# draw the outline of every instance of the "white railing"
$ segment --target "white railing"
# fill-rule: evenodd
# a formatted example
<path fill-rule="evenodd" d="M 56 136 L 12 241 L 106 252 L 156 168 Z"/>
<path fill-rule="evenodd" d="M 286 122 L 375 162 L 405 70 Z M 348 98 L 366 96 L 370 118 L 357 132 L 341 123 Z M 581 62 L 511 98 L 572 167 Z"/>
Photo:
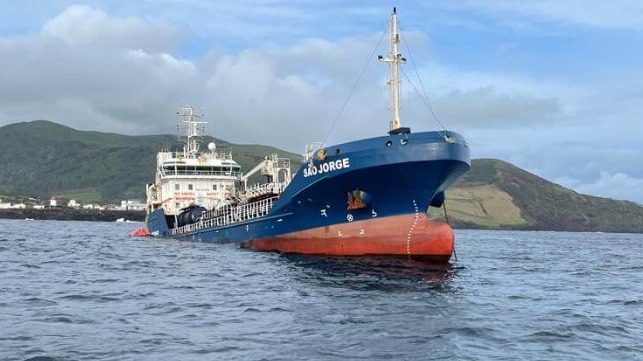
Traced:
<path fill-rule="evenodd" d="M 200 154 L 207 159 L 211 159 L 232 160 L 232 152 L 229 150 L 218 150 L 214 151 L 209 151 Z M 161 152 L 159 153 L 161 161 L 166 161 L 171 160 L 180 161 L 188 159 L 196 159 L 187 157 L 183 151 L 172 151 L 170 152 Z"/>
<path fill-rule="evenodd" d="M 232 206 L 228 208 L 220 210 L 215 210 L 204 213 L 201 221 L 170 230 L 171 235 L 175 235 L 189 233 L 205 228 L 225 226 L 261 217 L 267 215 L 272 208 L 275 202 L 280 197 L 276 196 L 271 198 L 236 206 Z"/>
<path fill-rule="evenodd" d="M 241 172 L 237 171 L 231 171 L 227 170 L 223 171 L 218 171 L 204 170 L 196 168 L 188 169 L 179 169 L 175 170 L 174 168 L 167 167 L 169 169 L 165 169 L 166 167 L 162 167 L 160 171 L 162 176 L 186 175 L 195 176 L 227 176 L 237 178 Z"/>
<path fill-rule="evenodd" d="M 262 184 L 257 184 L 247 189 L 243 195 L 246 199 L 250 199 L 262 196 L 268 194 L 281 194 L 287 185 L 287 183 L 264 183 Z"/>

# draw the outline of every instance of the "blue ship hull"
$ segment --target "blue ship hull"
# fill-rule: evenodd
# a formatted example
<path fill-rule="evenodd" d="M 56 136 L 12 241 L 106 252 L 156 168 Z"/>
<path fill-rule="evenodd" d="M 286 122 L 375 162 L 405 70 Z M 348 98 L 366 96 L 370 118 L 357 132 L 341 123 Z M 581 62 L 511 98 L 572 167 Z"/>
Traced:
<path fill-rule="evenodd" d="M 442 206 L 445 190 L 470 168 L 469 149 L 461 135 L 450 132 L 423 132 L 394 134 L 336 145 L 325 148 L 325 156 L 316 157 L 309 163 L 302 164 L 293 179 L 276 201 L 268 213 L 259 217 L 217 226 L 208 224 L 207 219 L 177 230 L 172 230 L 174 222 L 159 209 L 149 214 L 146 223 L 149 232 L 155 235 L 183 240 L 211 242 L 234 242 L 253 249 L 289 252 L 332 254 L 414 254 L 430 256 L 439 248 L 440 257 L 450 257 L 453 241 L 451 229 L 425 218 L 429 205 Z M 358 204 L 351 208 L 351 200 Z"/>

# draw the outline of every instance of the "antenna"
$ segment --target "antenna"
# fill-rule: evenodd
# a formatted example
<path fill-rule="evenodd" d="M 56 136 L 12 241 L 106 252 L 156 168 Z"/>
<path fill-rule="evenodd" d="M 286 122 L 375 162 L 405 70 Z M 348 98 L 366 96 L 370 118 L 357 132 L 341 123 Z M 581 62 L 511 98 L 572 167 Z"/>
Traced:
<path fill-rule="evenodd" d="M 406 63 L 406 59 L 399 52 L 399 38 L 397 12 L 396 7 L 394 7 L 392 12 L 389 29 L 390 33 L 389 52 L 386 57 L 378 54 L 378 60 L 389 64 L 388 70 L 387 83 L 389 91 L 389 108 L 393 113 L 393 118 L 390 124 L 390 131 L 393 132 L 401 128 L 401 122 L 399 117 L 400 101 L 400 95 L 399 86 L 400 82 L 399 77 L 399 64 L 402 64 Z"/>
<path fill-rule="evenodd" d="M 177 125 L 177 128 L 181 128 L 185 131 L 184 135 L 179 135 L 179 140 L 183 140 L 185 142 L 184 149 L 184 157 L 188 158 L 191 157 L 195 157 L 199 149 L 198 141 L 200 138 L 200 133 L 202 133 L 204 129 L 202 124 L 206 124 L 207 122 L 196 120 L 203 117 L 203 113 L 199 114 L 195 114 L 194 108 L 190 105 L 182 105 L 176 115 L 183 116 L 182 125 Z"/>

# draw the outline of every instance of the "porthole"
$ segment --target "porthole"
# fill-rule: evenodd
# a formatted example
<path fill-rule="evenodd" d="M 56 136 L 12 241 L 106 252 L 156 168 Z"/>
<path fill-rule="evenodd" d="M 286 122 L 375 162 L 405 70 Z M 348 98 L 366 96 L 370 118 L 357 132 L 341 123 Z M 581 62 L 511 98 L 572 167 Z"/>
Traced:
<path fill-rule="evenodd" d="M 392 141 L 388 140 L 385 144 L 387 148 L 388 147 L 392 146 Z"/>

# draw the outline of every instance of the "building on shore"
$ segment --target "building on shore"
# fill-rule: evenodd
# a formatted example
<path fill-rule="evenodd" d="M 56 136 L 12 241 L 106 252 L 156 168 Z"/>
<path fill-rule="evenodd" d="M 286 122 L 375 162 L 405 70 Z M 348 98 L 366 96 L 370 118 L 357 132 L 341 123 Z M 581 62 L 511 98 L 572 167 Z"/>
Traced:
<path fill-rule="evenodd" d="M 122 202 L 121 200 L 121 205 L 120 209 L 123 210 L 135 210 L 133 211 L 145 210 L 145 204 L 138 200 L 123 200 Z"/>
<path fill-rule="evenodd" d="M 12 204 L 11 202 L 2 202 L 2 200 L 0 200 L 0 209 L 24 209 L 28 206 L 25 205 L 27 204 L 21 203 Z"/>

